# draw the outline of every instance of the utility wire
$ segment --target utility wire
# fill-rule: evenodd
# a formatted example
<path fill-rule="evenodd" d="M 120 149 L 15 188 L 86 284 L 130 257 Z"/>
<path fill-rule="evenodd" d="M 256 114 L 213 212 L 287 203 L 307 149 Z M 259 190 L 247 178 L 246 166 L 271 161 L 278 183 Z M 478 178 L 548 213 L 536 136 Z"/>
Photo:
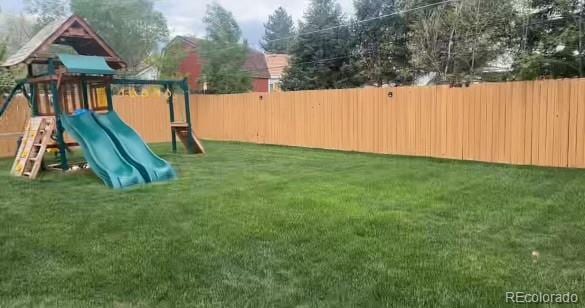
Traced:
<path fill-rule="evenodd" d="M 268 42 L 279 41 L 293 39 L 300 36 L 312 34 L 329 31 L 357 24 L 367 23 L 371 21 L 385 18 L 396 15 L 403 14 L 449 3 L 461 1 L 463 0 L 448 0 L 440 2 L 422 6 L 375 17 L 365 19 L 355 22 L 317 30 L 313 31 L 305 32 L 293 36 L 265 41 Z M 293 64 L 298 65 L 323 64 L 327 62 L 350 58 L 356 56 L 361 56 L 374 54 L 378 52 L 377 50 L 372 50 L 367 53 L 352 54 L 351 50 L 349 53 L 340 56 L 322 59 L 318 59 L 313 61 L 298 62 Z M 574 17 L 579 15 L 579 13 L 573 13 L 568 15 L 542 20 L 537 20 L 521 25 L 524 27 L 528 27 L 535 25 L 558 22 L 564 19 Z M 469 33 L 465 35 L 460 35 L 455 38 L 454 42 L 459 42 L 473 37 L 477 37 L 477 33 Z M 486 28 L 509 21 L 503 17 L 502 20 L 492 20 L 490 23 L 481 25 L 482 28 Z M 291 66 L 290 65 L 267 66 L 268 69 L 281 68 L 285 68 Z M 571 48 L 570 44 L 565 44 L 565 48 Z M 225 48 L 223 50 L 234 48 L 237 46 Z"/>
<path fill-rule="evenodd" d="M 463 1 L 465 0 L 446 0 L 413 8 L 412 8 L 374 17 L 368 18 L 355 22 L 351 22 L 344 24 L 307 32 L 300 33 L 296 35 L 265 41 L 266 43 L 294 39 L 301 36 L 325 32 L 346 27 L 349 27 L 356 24 L 361 24 L 398 15 L 405 14 L 425 9 L 455 2 Z M 320 59 L 313 61 L 308 61 L 296 63 L 296 65 L 315 64 L 319 64 L 342 59 L 352 58 L 353 54 L 347 54 L 341 56 L 324 59 Z M 571 13 L 573 14 L 548 19 L 531 22 L 523 25 L 524 27 L 541 24 L 556 22 L 573 16 L 577 16 L 579 13 Z M 492 26 L 508 20 L 503 18 L 502 21 L 493 22 L 487 25 L 481 25 L 484 27 Z M 267 69 L 276 68 L 285 68 L 291 66 L 290 65 L 272 66 L 268 66 Z M 471 35 L 463 36 L 458 36 L 456 40 L 463 40 L 475 35 Z M 227 50 L 239 47 L 240 46 L 233 46 L 216 50 L 219 51 Z M 360 55 L 364 55 L 362 52 Z"/>
<path fill-rule="evenodd" d="M 266 43 L 271 42 L 292 39 L 301 36 L 318 33 L 351 26 L 356 24 L 360 24 L 370 22 L 376 20 L 382 19 L 393 16 L 409 13 L 420 10 L 449 3 L 462 1 L 464 0 L 443 0 L 445 1 L 425 5 L 409 9 L 399 11 L 387 14 L 356 21 L 357 22 L 351 22 L 344 24 L 307 32 L 300 33 L 297 35 L 265 41 Z"/>
<path fill-rule="evenodd" d="M 337 60 L 350 58 L 354 56 L 351 52 L 341 56 L 323 59 L 319 59 L 314 61 L 308 61 L 295 63 L 296 65 L 313 64 L 321 64 L 325 62 L 333 61 Z M 555 22 L 564 19 L 571 17 L 569 16 L 562 17 L 551 19 L 535 21 L 527 24 L 523 24 L 522 26 L 526 26 L 537 25 Z M 474 33 L 470 33 L 466 35 L 459 35 L 455 37 L 454 41 L 455 43 L 463 41 L 473 37 L 478 36 Z M 484 28 L 500 24 L 503 22 L 509 21 L 505 18 L 493 20 L 488 24 L 480 25 Z M 290 65 L 267 66 L 268 69 L 275 68 L 285 68 L 291 66 Z M 376 49 L 372 51 L 358 54 L 358 56 L 369 55 L 376 53 Z M 579 47 L 577 46 L 573 46 L 570 44 L 564 44 L 565 48 Z M 578 16 L 578 13 L 573 14 Z"/>
<path fill-rule="evenodd" d="M 413 12 L 433 7 L 455 2 L 466 1 L 464 0 L 445 0 L 440 2 L 429 4 L 413 8 L 403 10 L 383 15 L 378 16 L 356 21 L 357 22 L 350 22 L 343 24 L 312 31 L 300 33 L 286 37 L 263 41 L 266 43 L 295 39 L 295 38 L 307 35 L 330 31 L 331 30 L 343 28 L 352 26 L 352 25 L 365 23 L 394 16 Z M 214 51 L 222 51 L 241 47 L 239 46 L 232 46 L 230 47 L 217 49 Z"/>

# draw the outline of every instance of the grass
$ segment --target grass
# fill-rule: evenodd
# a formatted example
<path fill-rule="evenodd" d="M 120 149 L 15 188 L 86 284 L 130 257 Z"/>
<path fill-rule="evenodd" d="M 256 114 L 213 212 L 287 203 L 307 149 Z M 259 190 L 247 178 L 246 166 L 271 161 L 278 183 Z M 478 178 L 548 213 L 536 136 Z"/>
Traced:
<path fill-rule="evenodd" d="M 585 171 L 502 166 L 471 163 L 238 144 L 207 142 L 208 156 L 202 157 L 169 154 L 168 145 L 157 145 L 154 149 L 175 166 L 180 176 L 179 181 L 120 192 L 109 190 L 88 171 L 72 174 L 46 173 L 39 181 L 32 182 L 8 176 L 11 160 L 0 160 L 0 300 L 0 307 L 23 306 L 79 307 L 84 306 L 146 307 L 153 306 L 211 306 L 232 307 L 289 306 L 320 307 L 361 306 L 462 307 L 503 305 L 505 291 L 577 292 L 583 304 L 585 295 Z M 534 250 L 541 252 L 536 263 L 531 255 Z"/>

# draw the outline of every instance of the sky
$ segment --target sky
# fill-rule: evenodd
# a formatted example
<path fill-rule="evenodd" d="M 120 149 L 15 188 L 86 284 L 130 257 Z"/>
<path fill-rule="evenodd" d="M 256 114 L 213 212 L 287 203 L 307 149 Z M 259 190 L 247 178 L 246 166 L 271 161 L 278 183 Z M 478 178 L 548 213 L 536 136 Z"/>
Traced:
<path fill-rule="evenodd" d="M 280 6 L 284 7 L 293 17 L 296 22 L 302 17 L 304 10 L 308 5 L 309 0 L 215 0 L 220 4 L 233 13 L 241 28 L 245 37 L 251 45 L 256 46 L 261 39 L 264 30 L 263 25 L 271 13 Z M 202 20 L 205 13 L 205 6 L 214 0 L 156 0 L 156 8 L 166 16 L 168 25 L 172 35 L 186 35 L 190 34 L 200 37 L 204 36 L 205 30 Z M 23 4 L 24 0 L 0 0 L 0 6 L 5 13 L 19 13 L 23 12 L 24 8 Z M 346 14 L 350 15 L 353 11 L 352 0 L 338 0 Z"/>

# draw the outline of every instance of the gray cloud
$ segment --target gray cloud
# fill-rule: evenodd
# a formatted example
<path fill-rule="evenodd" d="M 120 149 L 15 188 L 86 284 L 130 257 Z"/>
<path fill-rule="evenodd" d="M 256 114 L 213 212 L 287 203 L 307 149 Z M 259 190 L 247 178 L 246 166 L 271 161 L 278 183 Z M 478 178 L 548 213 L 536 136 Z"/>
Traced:
<path fill-rule="evenodd" d="M 13 13 L 19 13 L 23 11 L 24 7 L 24 1 L 22 0 L 0 0 L 0 8 L 1 8 L 3 12 L 15 14 Z"/>
<path fill-rule="evenodd" d="M 309 4 L 309 0 L 256 0 L 252 1 L 246 0 L 215 0 L 220 4 L 232 12 L 242 29 L 244 36 L 252 46 L 257 46 L 263 34 L 263 24 L 274 10 L 280 6 L 284 7 L 293 17 L 297 21 L 302 18 L 304 11 Z M 200 37 L 205 36 L 205 28 L 202 22 L 202 19 L 205 13 L 206 5 L 212 3 L 214 0 L 156 0 L 156 8 L 165 14 L 172 35 L 194 35 Z M 20 13 L 23 9 L 23 0 L 0 0 L 0 7 L 7 12 L 14 13 Z M 353 0 L 338 0 L 347 15 L 351 15 L 353 11 Z"/>
<path fill-rule="evenodd" d="M 302 18 L 303 13 L 310 0 L 297 1 L 277 0 L 257 0 L 253 1 L 239 0 L 217 0 L 218 3 L 233 13 L 241 27 L 245 37 L 252 46 L 257 46 L 263 34 L 263 24 L 274 10 L 280 6 L 284 7 L 293 17 L 296 21 Z M 197 1 L 183 0 L 159 0 L 156 5 L 157 9 L 163 12 L 167 18 L 170 30 L 172 34 L 191 34 L 201 37 L 205 35 L 205 30 L 202 20 L 205 13 L 206 5 L 213 2 L 213 0 L 201 0 Z M 353 0 L 338 0 L 347 14 L 351 14 L 353 10 L 352 4 Z"/>

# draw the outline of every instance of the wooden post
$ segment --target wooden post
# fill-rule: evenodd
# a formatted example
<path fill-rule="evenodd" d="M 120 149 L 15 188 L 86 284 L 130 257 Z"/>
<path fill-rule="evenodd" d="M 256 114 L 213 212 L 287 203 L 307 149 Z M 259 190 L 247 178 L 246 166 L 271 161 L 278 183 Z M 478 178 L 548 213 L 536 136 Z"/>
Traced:
<path fill-rule="evenodd" d="M 56 80 L 51 80 L 52 103 L 55 113 L 57 130 L 56 131 L 58 146 L 59 146 L 60 156 L 61 169 L 65 171 L 69 169 L 67 158 L 67 148 L 64 139 L 63 134 L 64 130 L 61 122 L 61 118 L 62 114 L 59 99 L 59 92 L 57 86 Z M 54 62 L 50 59 L 48 67 L 48 71 L 50 76 L 55 76 L 55 71 Z"/>
<path fill-rule="evenodd" d="M 30 83 L 29 82 L 30 88 L 30 97 L 29 99 L 31 107 L 31 112 L 33 117 L 35 117 L 39 115 L 39 109 L 37 97 L 37 89 L 36 84 Z M 28 64 L 27 67 L 27 78 L 30 78 L 29 79 L 34 77 L 33 66 L 32 64 Z"/>
<path fill-rule="evenodd" d="M 170 95 L 168 99 L 169 108 L 170 120 L 171 124 L 174 123 L 175 119 L 174 108 L 174 87 L 171 83 L 171 85 L 165 85 L 165 90 L 169 91 Z M 175 129 L 171 126 L 171 131 L 172 149 L 173 153 L 177 153 L 177 146 L 176 133 Z"/>
<path fill-rule="evenodd" d="M 188 125 L 188 132 L 189 134 L 193 134 L 192 126 L 191 122 L 190 105 L 190 94 L 188 80 L 189 79 L 185 78 L 182 83 L 183 93 L 184 91 L 185 113 L 186 121 Z M 192 153 L 196 153 L 195 148 L 194 141 L 192 136 L 191 135 L 189 139 L 188 137 L 188 152 Z"/>
<path fill-rule="evenodd" d="M 30 85 L 30 89 L 31 93 L 30 94 L 30 98 L 31 106 L 32 116 L 35 117 L 39 115 L 39 108 L 37 94 L 37 85 L 32 83 Z"/>
<path fill-rule="evenodd" d="M 81 86 L 82 100 L 82 105 L 84 109 L 89 109 L 88 91 L 87 82 L 82 76 Z"/>
<path fill-rule="evenodd" d="M 105 88 L 107 100 L 107 106 L 108 112 L 112 112 L 114 110 L 112 94 L 111 85 L 110 81 L 105 84 Z"/>

